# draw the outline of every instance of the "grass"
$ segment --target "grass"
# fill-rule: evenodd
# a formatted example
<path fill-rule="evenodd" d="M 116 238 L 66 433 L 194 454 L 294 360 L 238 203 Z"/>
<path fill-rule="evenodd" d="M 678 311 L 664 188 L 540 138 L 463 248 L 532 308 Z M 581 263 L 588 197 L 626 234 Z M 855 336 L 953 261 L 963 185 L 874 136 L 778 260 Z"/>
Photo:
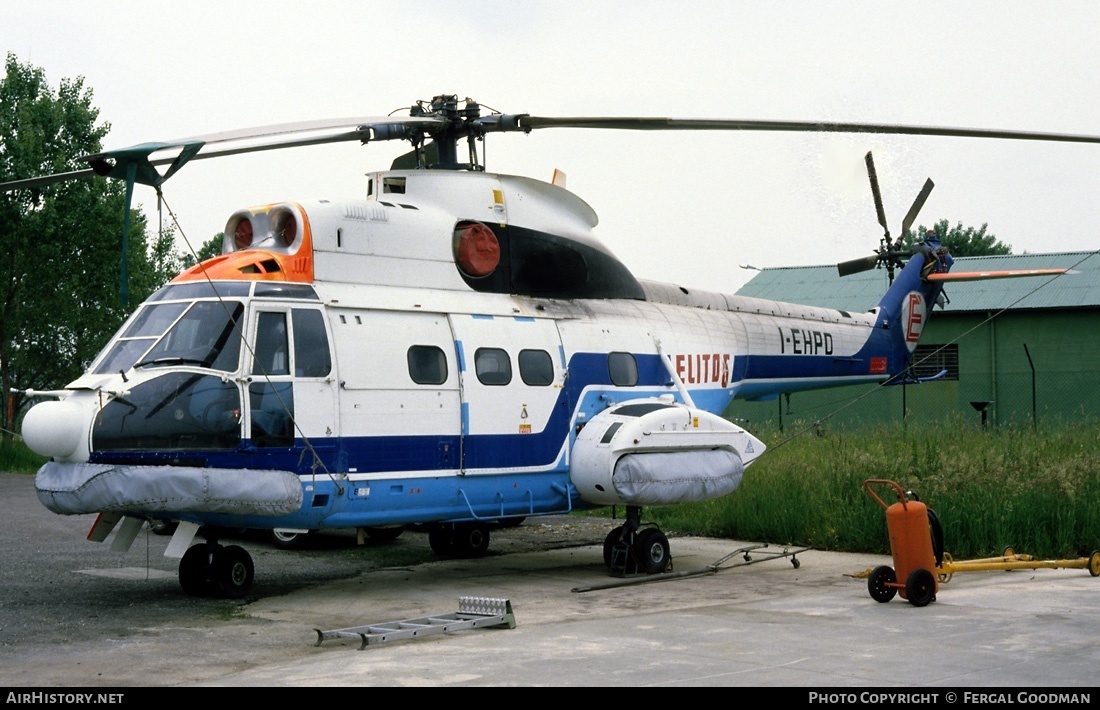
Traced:
<path fill-rule="evenodd" d="M 646 517 L 668 528 L 696 534 L 812 547 L 837 551 L 890 552 L 884 509 L 864 490 L 867 479 L 888 479 L 918 494 L 920 500 L 936 511 L 944 529 L 945 549 L 958 559 L 999 555 L 1006 545 L 1040 558 L 1085 556 L 1100 547 L 1100 426 L 1096 423 L 1035 431 L 1030 428 L 977 429 L 958 426 L 885 427 L 871 430 L 804 435 L 785 442 L 775 433 L 770 450 L 749 468 L 737 493 L 713 501 L 646 511 Z M 897 492 L 888 485 L 872 484 L 872 488 L 887 506 L 897 502 Z"/>
<path fill-rule="evenodd" d="M 17 441 L 13 439 L 0 438 L 0 471 L 19 473 L 35 473 L 48 459 L 31 452 L 21 440 Z"/>

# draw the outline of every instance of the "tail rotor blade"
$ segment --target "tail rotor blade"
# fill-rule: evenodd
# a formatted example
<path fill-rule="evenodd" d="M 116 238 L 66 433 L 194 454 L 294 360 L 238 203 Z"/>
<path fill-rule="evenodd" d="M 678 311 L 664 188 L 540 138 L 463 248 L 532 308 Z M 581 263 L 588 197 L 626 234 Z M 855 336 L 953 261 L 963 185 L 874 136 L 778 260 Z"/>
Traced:
<path fill-rule="evenodd" d="M 869 179 L 874 199 L 879 223 L 885 231 L 888 238 L 889 236 L 889 231 L 882 200 L 872 155 L 869 150 L 865 157 Z"/>
<path fill-rule="evenodd" d="M 928 197 L 934 186 L 933 182 L 929 177 L 926 181 L 921 191 L 918 195 L 902 223 L 902 235 L 908 232 Z"/>
<path fill-rule="evenodd" d="M 843 277 L 857 273 L 873 269 L 877 266 L 880 258 L 876 255 L 866 257 L 839 263 L 838 268 L 839 276 Z"/>

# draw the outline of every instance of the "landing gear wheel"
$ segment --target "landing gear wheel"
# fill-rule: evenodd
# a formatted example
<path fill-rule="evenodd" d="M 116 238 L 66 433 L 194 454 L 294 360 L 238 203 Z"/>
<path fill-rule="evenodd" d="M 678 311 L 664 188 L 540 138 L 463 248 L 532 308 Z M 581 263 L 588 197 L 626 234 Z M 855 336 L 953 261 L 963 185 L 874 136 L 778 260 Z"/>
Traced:
<path fill-rule="evenodd" d="M 211 573 L 212 586 L 221 596 L 232 599 L 243 599 L 251 589 L 254 578 L 254 567 L 252 559 L 248 552 L 241 547 L 235 545 L 227 547 L 220 548 L 214 552 Z"/>
<path fill-rule="evenodd" d="M 623 538 L 625 525 L 620 525 L 607 534 L 604 540 L 604 565 L 615 574 L 631 575 L 638 571 L 637 555 L 628 539 Z M 625 546 L 626 559 L 615 560 L 615 547 Z M 616 569 L 614 562 L 621 562 L 621 569 Z"/>
<path fill-rule="evenodd" d="M 612 553 L 615 546 L 618 545 L 622 536 L 623 526 L 618 526 L 610 531 L 605 538 L 603 549 L 603 556 L 606 567 L 610 568 L 612 560 Z"/>
<path fill-rule="evenodd" d="M 667 538 L 658 528 L 647 528 L 638 532 L 633 545 L 633 549 L 641 571 L 650 574 L 659 574 L 664 572 L 668 567 L 671 559 L 669 543 Z"/>
<path fill-rule="evenodd" d="M 896 576 L 894 571 L 891 567 L 883 565 L 875 568 L 868 579 L 868 590 L 870 595 L 876 602 L 885 603 L 891 601 L 895 596 L 897 592 L 896 588 L 888 585 L 896 583 Z"/>
<path fill-rule="evenodd" d="M 487 525 L 479 523 L 456 524 L 454 531 L 454 548 L 457 555 L 462 558 L 478 558 L 484 556 L 488 550 L 490 539 L 490 532 Z"/>
<path fill-rule="evenodd" d="M 1011 546 L 1006 546 L 1002 552 L 1002 557 L 1012 557 L 1016 555 L 1014 548 Z"/>
<path fill-rule="evenodd" d="M 432 525 L 428 531 L 428 539 L 430 547 L 435 554 L 441 557 L 451 557 L 455 555 L 455 544 L 451 526 L 443 525 Z"/>
<path fill-rule="evenodd" d="M 304 544 L 306 539 L 310 533 L 296 530 L 284 529 L 272 529 L 265 532 L 269 542 L 274 546 L 280 549 L 300 549 Z"/>
<path fill-rule="evenodd" d="M 186 594 L 193 597 L 210 595 L 212 590 L 211 579 L 211 546 L 206 543 L 200 543 L 189 548 L 182 557 L 179 566 L 179 578 L 181 586 Z"/>
<path fill-rule="evenodd" d="M 905 588 L 908 601 L 914 606 L 919 607 L 925 606 L 935 599 L 936 585 L 935 578 L 929 570 L 919 567 L 911 572 L 905 584 Z"/>
<path fill-rule="evenodd" d="M 1100 576 L 1100 551 L 1094 551 L 1090 556 L 1088 569 L 1091 576 L 1096 577 Z"/>
<path fill-rule="evenodd" d="M 367 527 L 363 528 L 366 535 L 372 540 L 378 542 L 390 542 L 397 539 L 403 533 L 406 528 L 402 525 L 397 526 L 377 527 Z"/>

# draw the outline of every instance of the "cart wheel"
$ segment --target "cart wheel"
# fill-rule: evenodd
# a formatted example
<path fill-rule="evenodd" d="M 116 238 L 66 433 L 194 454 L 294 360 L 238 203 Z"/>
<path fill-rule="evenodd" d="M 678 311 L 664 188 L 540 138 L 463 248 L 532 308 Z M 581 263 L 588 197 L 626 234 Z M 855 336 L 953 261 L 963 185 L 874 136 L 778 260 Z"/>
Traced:
<path fill-rule="evenodd" d="M 875 568 L 868 579 L 868 590 L 871 597 L 877 602 L 884 603 L 891 601 L 897 593 L 897 589 L 892 586 L 887 586 L 896 583 L 895 571 L 890 567 L 884 565 Z"/>
<path fill-rule="evenodd" d="M 1091 576 L 1096 577 L 1100 576 L 1100 551 L 1094 551 L 1089 558 L 1089 566 L 1088 568 Z"/>
<path fill-rule="evenodd" d="M 931 539 L 936 565 L 942 564 L 944 556 L 944 537 L 942 525 L 935 511 L 931 508 L 927 508 L 927 512 L 931 535 Z"/>
<path fill-rule="evenodd" d="M 1014 548 L 1011 546 L 1006 546 L 1002 552 L 1002 557 L 1012 557 L 1016 555 Z"/>
<path fill-rule="evenodd" d="M 925 606 L 935 599 L 935 579 L 929 570 L 922 568 L 917 568 L 910 574 L 906 582 L 905 588 L 908 601 L 913 605 L 919 607 Z"/>

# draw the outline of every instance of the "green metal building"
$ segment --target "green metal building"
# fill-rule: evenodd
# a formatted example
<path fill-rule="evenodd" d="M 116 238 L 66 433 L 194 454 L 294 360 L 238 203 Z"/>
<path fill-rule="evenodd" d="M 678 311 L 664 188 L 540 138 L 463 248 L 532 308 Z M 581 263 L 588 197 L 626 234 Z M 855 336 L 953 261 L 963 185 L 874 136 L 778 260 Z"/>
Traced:
<path fill-rule="evenodd" d="M 946 284 L 944 307 L 935 307 L 914 357 L 916 375 L 929 378 L 945 370 L 947 374 L 933 381 L 897 386 L 862 385 L 799 393 L 766 402 L 734 401 L 726 416 L 748 422 L 748 428 L 767 426 L 787 427 L 817 422 L 832 429 L 887 422 L 940 420 L 987 426 L 1053 424 L 1100 417 L 1100 254 L 1085 252 L 959 258 L 952 271 L 992 271 L 1063 267 L 1075 272 L 1057 277 L 1011 278 Z M 738 295 L 814 305 L 849 311 L 865 311 L 874 307 L 888 288 L 886 271 L 874 270 L 840 278 L 835 265 L 764 269 L 739 291 Z"/>

